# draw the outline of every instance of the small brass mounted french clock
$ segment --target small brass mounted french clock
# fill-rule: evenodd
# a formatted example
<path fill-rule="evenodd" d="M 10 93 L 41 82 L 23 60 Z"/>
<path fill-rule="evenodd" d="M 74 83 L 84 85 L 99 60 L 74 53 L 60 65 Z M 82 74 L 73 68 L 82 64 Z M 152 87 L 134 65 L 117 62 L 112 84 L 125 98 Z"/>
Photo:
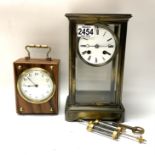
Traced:
<path fill-rule="evenodd" d="M 131 16 L 130 14 L 66 14 L 66 16 L 69 20 L 69 86 L 69 95 L 66 102 L 66 106 L 65 113 L 67 121 L 73 121 L 81 119 L 91 120 L 94 119 L 99 119 L 113 121 L 124 121 L 124 112 L 125 110 L 122 101 L 123 72 L 124 66 L 125 49 L 127 29 L 127 25 L 128 21 Z"/>
<path fill-rule="evenodd" d="M 57 114 L 58 112 L 58 80 L 59 60 L 57 59 L 52 59 L 49 57 L 49 53 L 52 49 L 46 45 L 32 45 L 32 44 L 25 47 L 28 53 L 28 57 L 24 58 L 21 58 L 14 62 L 14 69 L 15 85 L 16 105 L 17 113 L 22 114 Z M 32 49 L 33 48 L 41 48 L 47 50 L 47 58 L 45 59 L 36 59 L 30 57 L 30 49 Z"/>

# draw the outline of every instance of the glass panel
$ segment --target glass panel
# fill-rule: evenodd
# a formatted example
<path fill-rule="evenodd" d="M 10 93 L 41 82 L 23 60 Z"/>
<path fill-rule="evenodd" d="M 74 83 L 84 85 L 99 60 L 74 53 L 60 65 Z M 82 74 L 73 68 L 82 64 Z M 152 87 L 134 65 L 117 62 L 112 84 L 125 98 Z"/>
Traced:
<path fill-rule="evenodd" d="M 76 62 L 76 103 L 85 105 L 89 104 L 99 104 L 112 103 L 114 102 L 115 90 L 115 83 L 112 79 L 116 77 L 113 77 L 112 72 L 112 65 L 113 61 L 103 66 L 97 67 L 91 66 L 87 64 L 77 55 Z"/>
<path fill-rule="evenodd" d="M 77 68 L 76 69 L 76 86 L 77 90 L 81 90 L 85 91 L 90 90 L 95 91 L 110 90 L 111 84 L 111 75 L 112 63 L 109 63 L 106 65 L 98 67 L 92 66 L 88 64 L 87 64 L 81 60 L 79 56 L 77 54 L 76 64 Z"/>

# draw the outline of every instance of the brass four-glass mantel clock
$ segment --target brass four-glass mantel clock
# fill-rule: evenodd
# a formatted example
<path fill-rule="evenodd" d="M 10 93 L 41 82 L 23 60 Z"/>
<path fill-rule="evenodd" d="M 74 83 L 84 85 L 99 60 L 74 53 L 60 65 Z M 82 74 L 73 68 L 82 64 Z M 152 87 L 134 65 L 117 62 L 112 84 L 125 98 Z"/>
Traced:
<path fill-rule="evenodd" d="M 127 23 L 131 15 L 129 14 L 66 14 L 66 16 L 69 20 L 69 95 L 67 99 L 65 112 L 66 120 L 71 121 L 82 119 L 98 119 L 114 121 L 123 121 L 124 117 L 124 112 L 125 110 L 122 103 L 122 94 L 123 72 L 124 64 L 125 50 L 127 27 Z"/>

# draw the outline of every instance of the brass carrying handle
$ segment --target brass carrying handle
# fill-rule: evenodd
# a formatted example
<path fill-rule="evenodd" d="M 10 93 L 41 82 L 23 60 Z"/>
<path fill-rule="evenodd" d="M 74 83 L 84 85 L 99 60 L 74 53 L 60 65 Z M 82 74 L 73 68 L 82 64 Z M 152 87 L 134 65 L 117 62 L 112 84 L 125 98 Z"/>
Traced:
<path fill-rule="evenodd" d="M 47 61 L 48 60 L 52 60 L 51 59 L 49 55 L 50 51 L 51 53 L 51 48 L 47 45 L 34 44 L 30 44 L 25 46 L 25 50 L 27 51 L 28 55 L 26 58 L 26 59 L 30 59 L 30 48 L 41 48 L 48 49 L 46 56 Z"/>

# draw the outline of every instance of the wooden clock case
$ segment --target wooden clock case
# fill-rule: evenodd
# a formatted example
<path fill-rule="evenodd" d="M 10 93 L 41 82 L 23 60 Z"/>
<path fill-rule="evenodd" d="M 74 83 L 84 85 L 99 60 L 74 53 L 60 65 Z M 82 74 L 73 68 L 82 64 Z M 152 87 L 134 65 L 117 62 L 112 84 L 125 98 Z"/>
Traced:
<path fill-rule="evenodd" d="M 53 59 L 49 58 L 45 59 L 32 59 L 29 57 L 25 57 L 27 58 L 21 58 L 17 60 L 13 63 L 14 70 L 15 88 L 16 107 L 17 114 L 57 114 L 58 112 L 58 84 L 59 76 L 58 78 L 59 72 L 59 60 L 57 59 Z M 54 80 L 56 87 L 55 93 L 51 99 L 45 103 L 40 104 L 36 104 L 30 103 L 23 99 L 20 95 L 17 89 L 17 81 L 19 77 L 20 74 L 25 70 L 34 67 L 38 67 L 44 69 L 51 74 L 53 74 Z M 38 48 L 40 47 L 39 45 Z"/>

